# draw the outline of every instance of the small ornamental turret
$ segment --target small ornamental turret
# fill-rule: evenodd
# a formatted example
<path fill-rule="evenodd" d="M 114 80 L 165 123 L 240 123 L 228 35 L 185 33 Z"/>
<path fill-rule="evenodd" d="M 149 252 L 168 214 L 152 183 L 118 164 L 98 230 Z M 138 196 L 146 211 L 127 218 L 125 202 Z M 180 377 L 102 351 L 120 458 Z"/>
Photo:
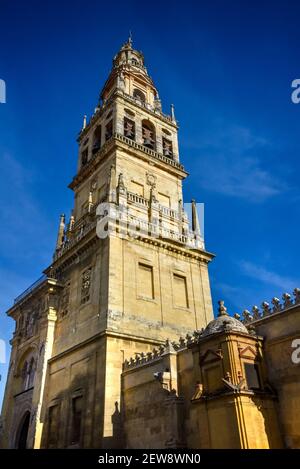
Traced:
<path fill-rule="evenodd" d="M 74 228 L 75 223 L 75 219 L 73 209 L 70 217 L 69 226 L 69 231 L 72 232 Z"/>
<path fill-rule="evenodd" d="M 195 234 L 200 236 L 200 226 L 198 217 L 196 201 L 193 198 L 191 202 L 192 206 L 192 230 Z"/>
<path fill-rule="evenodd" d="M 174 106 L 175 105 L 171 104 L 171 117 L 173 122 L 176 122 L 175 113 Z"/>
<path fill-rule="evenodd" d="M 65 215 L 63 214 L 61 214 L 60 218 L 60 222 L 59 224 L 57 240 L 56 245 L 56 250 L 59 250 L 61 247 L 64 241 L 65 231 Z"/>
<path fill-rule="evenodd" d="M 93 192 L 91 191 L 89 192 L 88 205 L 88 213 L 90 213 L 94 205 L 93 202 Z"/>
<path fill-rule="evenodd" d="M 83 120 L 83 125 L 82 130 L 84 130 L 86 128 L 87 124 L 87 115 L 84 115 Z"/>

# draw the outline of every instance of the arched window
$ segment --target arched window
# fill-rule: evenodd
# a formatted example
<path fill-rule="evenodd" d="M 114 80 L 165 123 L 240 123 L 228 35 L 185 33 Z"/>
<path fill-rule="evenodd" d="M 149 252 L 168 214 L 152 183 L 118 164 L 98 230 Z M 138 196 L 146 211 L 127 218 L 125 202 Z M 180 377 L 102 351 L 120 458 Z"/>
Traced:
<path fill-rule="evenodd" d="M 28 373 L 28 388 L 34 387 L 33 386 L 34 382 L 35 372 L 36 366 L 34 358 L 32 357 L 29 364 Z"/>
<path fill-rule="evenodd" d="M 164 137 L 162 138 L 163 150 L 163 154 L 168 157 L 171 158 L 173 157 L 173 152 L 172 141 Z"/>
<path fill-rule="evenodd" d="M 133 120 L 129 119 L 126 117 L 124 117 L 124 136 L 133 140 L 135 140 L 135 123 Z"/>
<path fill-rule="evenodd" d="M 155 150 L 156 145 L 155 128 L 153 124 L 149 121 L 147 120 L 143 120 L 142 123 L 142 133 L 143 145 L 151 149 Z"/>
<path fill-rule="evenodd" d="M 145 103 L 146 100 L 145 95 L 143 92 L 138 89 L 134 89 L 133 93 L 133 97 L 134 97 L 142 103 Z"/>
<path fill-rule="evenodd" d="M 21 384 L 21 388 L 20 391 L 25 391 L 33 387 L 36 368 L 36 364 L 35 360 L 33 356 L 27 355 L 27 357 L 21 366 L 20 371 Z"/>
<path fill-rule="evenodd" d="M 100 149 L 101 145 L 101 125 L 98 125 L 95 130 L 94 132 L 93 139 L 92 154 L 95 154 Z"/>

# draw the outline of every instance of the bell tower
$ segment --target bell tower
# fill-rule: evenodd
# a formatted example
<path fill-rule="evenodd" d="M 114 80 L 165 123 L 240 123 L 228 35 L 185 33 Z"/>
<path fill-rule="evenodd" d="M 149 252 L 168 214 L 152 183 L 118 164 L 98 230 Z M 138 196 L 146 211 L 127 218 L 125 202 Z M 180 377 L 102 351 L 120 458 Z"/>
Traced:
<path fill-rule="evenodd" d="M 121 421 L 121 375 L 124 361 L 135 355 L 143 361 L 145 356 L 168 339 L 172 341 L 205 327 L 213 318 L 208 268 L 213 255 L 206 251 L 198 220 L 196 202 L 191 203 L 192 216 L 190 221 L 183 205 L 182 182 L 188 175 L 180 161 L 177 134 L 178 129 L 173 106 L 169 115 L 164 114 L 158 92 L 145 66 L 143 54 L 134 48 L 130 37 L 114 58 L 111 72 L 101 92 L 99 102 L 91 118 L 84 117 L 83 126 L 78 136 L 78 171 L 69 186 L 74 191 L 74 208 L 68 220 L 63 214 L 60 219 L 56 247 L 51 265 L 44 271 L 46 280 L 51 285 L 51 334 L 46 333 L 49 325 L 43 316 L 30 337 L 23 330 L 24 303 L 29 316 L 36 296 L 43 295 L 42 287 L 29 289 L 9 312 L 18 325 L 14 336 L 13 355 L 17 368 L 21 348 L 23 357 L 28 343 L 35 342 L 37 351 L 43 346 L 47 352 L 36 358 L 37 362 L 36 382 L 42 379 L 43 386 L 34 385 L 34 398 L 38 404 L 28 434 L 28 447 L 115 447 L 124 445 Z M 46 345 L 41 343 L 41 327 L 45 328 Z M 11 426 L 18 428 L 18 411 Z M 49 303 L 43 298 L 39 298 L 40 304 Z"/>

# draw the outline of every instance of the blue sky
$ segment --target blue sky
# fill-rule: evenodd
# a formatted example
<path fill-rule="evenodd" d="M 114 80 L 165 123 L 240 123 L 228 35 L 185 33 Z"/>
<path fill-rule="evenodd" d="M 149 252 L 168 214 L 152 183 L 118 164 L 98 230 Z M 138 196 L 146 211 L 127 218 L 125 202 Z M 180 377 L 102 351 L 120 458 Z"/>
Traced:
<path fill-rule="evenodd" d="M 300 191 L 299 186 L 300 106 L 291 102 L 291 81 L 300 77 L 299 50 L 300 35 L 299 24 L 300 4 L 294 1 L 228 1 L 138 2 L 62 1 L 1 2 L 0 59 L 0 78 L 5 80 L 7 87 L 7 104 L 0 104 L 0 224 L 0 339 L 9 340 L 13 329 L 13 323 L 4 313 L 17 295 L 39 277 L 43 268 L 49 264 L 54 247 L 59 213 L 69 213 L 72 203 L 72 193 L 67 187 L 76 170 L 77 154 L 76 135 L 82 124 L 82 115 L 91 114 L 97 102 L 99 92 L 110 70 L 112 57 L 127 38 L 131 28 L 135 46 L 144 52 L 147 67 L 159 90 L 165 112 L 173 102 L 180 127 L 179 135 L 181 160 L 190 174 L 184 185 L 185 202 L 192 198 L 205 203 L 205 233 L 207 250 L 218 254 L 210 267 L 211 283 L 214 302 L 223 297 L 230 313 L 238 312 L 300 286 L 298 263 L 299 215 Z M 0 374 L 5 375 L 6 365 L 0 364 Z M 4 383 L 4 375 L 0 384 L 0 401 Z"/>

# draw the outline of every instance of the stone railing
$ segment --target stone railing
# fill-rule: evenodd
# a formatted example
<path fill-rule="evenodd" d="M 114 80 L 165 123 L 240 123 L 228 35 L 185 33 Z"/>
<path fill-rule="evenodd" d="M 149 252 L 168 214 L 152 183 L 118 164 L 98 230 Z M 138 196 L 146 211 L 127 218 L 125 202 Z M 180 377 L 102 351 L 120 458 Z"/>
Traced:
<path fill-rule="evenodd" d="M 137 194 L 132 193 L 127 191 L 127 200 L 132 203 L 145 206 L 147 208 L 149 208 L 149 201 L 143 197 Z"/>
<path fill-rule="evenodd" d="M 29 287 L 23 292 L 18 296 L 15 298 L 14 303 L 15 304 L 19 302 L 24 298 L 31 293 L 44 282 L 47 278 L 47 276 L 45 275 L 43 275 Z"/>
<path fill-rule="evenodd" d="M 156 152 L 156 151 L 145 146 L 144 145 L 126 137 L 123 135 L 118 133 L 114 133 L 114 138 L 120 141 L 125 143 L 130 146 L 147 154 L 152 157 L 165 163 L 177 169 L 184 171 L 184 169 L 183 165 L 182 165 L 176 161 L 161 154 Z"/>
<path fill-rule="evenodd" d="M 175 353 L 186 348 L 189 344 L 197 343 L 203 331 L 203 329 L 200 331 L 194 331 L 193 335 L 187 334 L 185 338 L 181 337 L 178 342 L 171 342 L 167 339 L 165 343 L 157 348 L 153 348 L 152 352 L 143 353 L 136 353 L 134 358 L 133 356 L 128 360 L 126 359 L 123 364 L 123 371 L 127 370 L 132 369 L 145 364 L 150 364 L 160 360 L 164 356 L 170 353 Z"/>
<path fill-rule="evenodd" d="M 191 232 L 184 234 L 174 231 L 159 224 L 154 224 L 140 218 L 136 217 L 134 218 L 130 218 L 130 220 L 123 219 L 122 222 L 123 231 L 128 221 L 128 230 L 131 230 L 134 226 L 139 234 L 140 235 L 151 236 L 155 238 L 167 239 L 175 241 L 188 247 L 192 249 L 204 249 L 204 243 L 203 239 L 196 239 L 195 234 Z"/>
<path fill-rule="evenodd" d="M 144 103 L 136 97 L 132 96 L 125 92 L 118 89 L 117 92 L 118 94 L 122 94 L 126 99 L 143 108 L 150 112 L 155 116 L 161 117 L 163 119 L 169 122 L 170 123 L 176 124 L 177 123 L 173 121 L 171 116 L 163 113 L 161 110 L 157 110 L 152 106 L 148 103 Z"/>
<path fill-rule="evenodd" d="M 159 209 L 161 213 L 165 216 L 179 220 L 179 213 L 175 210 L 165 206 L 159 204 Z"/>
<path fill-rule="evenodd" d="M 240 314 L 235 314 L 234 317 L 240 320 L 245 324 L 249 324 L 262 319 L 276 313 L 284 312 L 286 310 L 292 307 L 300 304 L 300 288 L 295 288 L 293 292 L 293 297 L 288 293 L 284 293 L 282 296 L 282 302 L 279 298 L 275 297 L 271 300 L 271 305 L 265 301 L 261 303 L 261 309 L 255 305 L 252 309 L 252 313 L 247 309 L 243 311 L 242 316 L 242 320 Z"/>

